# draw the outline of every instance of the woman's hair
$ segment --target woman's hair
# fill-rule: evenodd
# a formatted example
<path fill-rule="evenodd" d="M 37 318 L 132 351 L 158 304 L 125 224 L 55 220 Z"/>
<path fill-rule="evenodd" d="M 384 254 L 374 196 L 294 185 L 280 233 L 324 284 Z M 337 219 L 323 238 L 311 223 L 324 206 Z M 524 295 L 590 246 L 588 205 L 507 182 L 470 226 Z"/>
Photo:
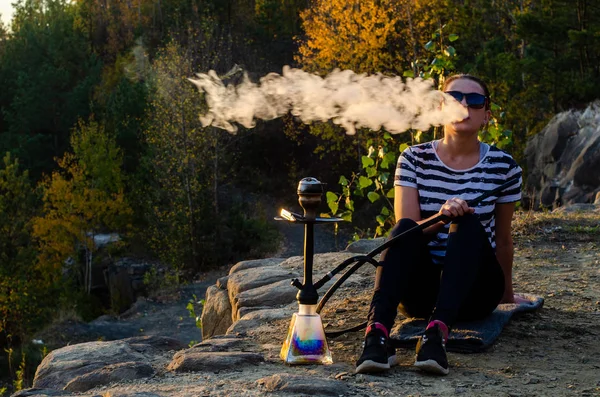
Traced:
<path fill-rule="evenodd" d="M 490 109 L 490 93 L 486 83 L 481 79 L 475 76 L 468 74 L 457 74 L 449 76 L 445 80 L 442 88 L 442 92 L 446 90 L 448 85 L 453 81 L 460 79 L 467 79 L 475 82 L 481 86 L 484 91 L 484 95 L 486 96 L 487 100 L 486 99 L 485 109 L 488 110 Z"/>

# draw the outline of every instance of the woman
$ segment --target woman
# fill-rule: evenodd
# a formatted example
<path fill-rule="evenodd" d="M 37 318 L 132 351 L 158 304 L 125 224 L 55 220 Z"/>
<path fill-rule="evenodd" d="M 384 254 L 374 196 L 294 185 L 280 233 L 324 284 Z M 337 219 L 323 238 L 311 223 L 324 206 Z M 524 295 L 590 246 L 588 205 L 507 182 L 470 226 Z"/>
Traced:
<path fill-rule="evenodd" d="M 405 150 L 399 158 L 395 179 L 395 215 L 398 222 L 392 231 L 390 238 L 441 214 L 449 218 L 449 222 L 439 222 L 422 231 L 411 233 L 383 253 L 377 271 L 375 289 L 369 312 L 364 351 L 357 363 L 356 372 L 380 372 L 397 364 L 395 349 L 388 344 L 388 336 L 398 310 L 408 317 L 429 318 L 429 323 L 417 346 L 415 366 L 428 372 L 445 375 L 449 372 L 445 347 L 449 330 L 456 321 L 483 318 L 492 312 L 498 304 L 515 302 L 512 284 L 513 247 L 511 233 L 511 222 L 515 204 L 520 198 L 521 170 L 509 154 L 478 141 L 478 132 L 490 119 L 488 88 L 484 82 L 470 75 L 456 75 L 446 79 L 443 90 L 468 109 L 468 116 L 464 119 L 444 126 L 444 139 L 414 146 Z M 520 178 L 515 184 L 472 209 L 466 202 L 514 178 Z"/>

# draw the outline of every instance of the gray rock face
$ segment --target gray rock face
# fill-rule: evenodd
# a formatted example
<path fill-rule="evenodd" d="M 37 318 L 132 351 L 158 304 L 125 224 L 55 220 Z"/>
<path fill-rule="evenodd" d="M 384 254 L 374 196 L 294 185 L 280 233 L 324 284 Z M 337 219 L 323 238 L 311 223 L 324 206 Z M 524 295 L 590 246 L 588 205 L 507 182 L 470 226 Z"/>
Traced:
<path fill-rule="evenodd" d="M 148 363 L 134 362 L 123 362 L 105 366 L 76 377 L 68 382 L 64 388 L 64 390 L 72 392 L 84 392 L 93 388 L 126 379 L 130 380 L 148 377 L 154 374 L 153 368 Z"/>
<path fill-rule="evenodd" d="M 298 289 L 292 286 L 291 285 L 289 280 L 282 280 L 277 282 L 242 292 L 235 297 L 232 303 L 232 310 L 233 314 L 232 319 L 234 322 L 240 319 L 239 310 L 241 308 L 262 306 L 275 307 L 288 304 L 295 301 Z"/>
<path fill-rule="evenodd" d="M 211 286 L 206 290 L 205 302 L 201 316 L 202 324 L 202 339 L 205 340 L 215 335 L 223 335 L 232 323 L 232 310 L 227 290 L 220 289 L 216 286 Z"/>
<path fill-rule="evenodd" d="M 297 393 L 304 395 L 317 396 L 321 395 L 328 396 L 335 396 L 346 395 L 348 388 L 344 382 L 338 380 L 328 379 L 320 379 L 308 376 L 294 375 L 281 373 L 259 379 L 255 382 L 267 392 L 280 392 L 288 394 Z"/>
<path fill-rule="evenodd" d="M 243 333 L 260 326 L 262 322 L 290 317 L 297 307 L 291 309 L 287 306 L 295 302 L 298 290 L 290 285 L 291 278 L 302 277 L 304 260 L 300 255 L 286 259 L 276 258 L 240 262 L 231 269 L 229 276 L 219 279 L 216 286 L 210 287 L 207 291 L 202 317 L 203 331 L 203 341 L 216 335 Z M 353 252 L 339 252 L 318 254 L 314 256 L 313 271 L 313 282 L 317 281 L 325 274 L 350 257 L 355 256 L 357 252 L 368 252 L 384 241 L 370 240 L 356 242 L 357 251 Z M 335 280 L 331 280 L 321 288 L 321 295 Z M 369 272 L 370 264 L 364 267 Z M 362 268 L 357 274 L 365 273 Z M 225 284 L 227 289 L 222 289 Z"/>
<path fill-rule="evenodd" d="M 273 283 L 284 279 L 288 280 L 297 276 L 297 273 L 281 268 L 276 265 L 241 270 L 235 273 L 231 274 L 228 280 L 227 287 L 230 300 L 231 302 L 241 292 Z"/>
<path fill-rule="evenodd" d="M 258 267 L 273 266 L 277 265 L 284 261 L 284 258 L 266 258 L 264 259 L 252 260 L 242 261 L 237 263 L 231 268 L 229 273 L 230 275 L 238 272 L 242 270 L 254 268 Z"/>
<path fill-rule="evenodd" d="M 25 389 L 11 395 L 11 397 L 46 397 L 65 396 L 71 394 L 65 391 L 50 389 L 31 388 L 29 389 Z"/>
<path fill-rule="evenodd" d="M 179 352 L 174 356 L 173 360 L 166 369 L 170 371 L 183 372 L 199 371 L 197 372 L 208 371 L 213 371 L 239 368 L 240 366 L 257 364 L 264 361 L 264 357 L 261 354 L 248 352 L 211 352 L 195 351 L 191 348 L 190 350 Z"/>
<path fill-rule="evenodd" d="M 79 392 L 88 390 L 96 386 L 103 385 L 118 380 L 136 379 L 153 375 L 154 371 L 149 362 L 153 361 L 155 355 L 163 352 L 183 348 L 179 341 L 164 337 L 136 337 L 117 341 L 105 342 L 91 342 L 68 346 L 52 351 L 39 365 L 34 378 L 33 387 L 40 389 L 66 390 Z"/>
<path fill-rule="evenodd" d="M 384 243 L 385 243 L 386 239 L 385 237 L 381 237 L 373 239 L 363 239 L 353 242 L 348 245 L 346 249 L 348 252 L 365 254 L 370 252 Z"/>
<path fill-rule="evenodd" d="M 244 334 L 251 330 L 259 327 L 260 325 L 270 321 L 286 318 L 291 318 L 292 314 L 298 309 L 295 304 L 294 307 L 288 307 L 276 309 L 267 309 L 254 311 L 246 314 L 239 320 L 232 324 L 227 331 L 227 335 L 236 334 Z"/>
<path fill-rule="evenodd" d="M 549 207 L 554 207 L 576 203 L 593 203 L 596 196 L 600 190 L 600 101 L 592 104 L 584 111 L 568 111 L 555 116 L 545 129 L 530 140 L 525 150 L 528 174 L 524 200 L 526 205 L 535 208 L 542 206 Z"/>

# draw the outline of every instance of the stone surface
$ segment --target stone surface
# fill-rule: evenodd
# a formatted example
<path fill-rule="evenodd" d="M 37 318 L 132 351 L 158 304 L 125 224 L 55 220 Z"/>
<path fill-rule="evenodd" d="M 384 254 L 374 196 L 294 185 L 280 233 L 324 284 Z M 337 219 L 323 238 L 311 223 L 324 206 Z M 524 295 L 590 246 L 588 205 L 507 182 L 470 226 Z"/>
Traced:
<path fill-rule="evenodd" d="M 25 389 L 11 395 L 11 397 L 44 397 L 65 396 L 71 394 L 65 391 L 52 389 L 34 388 Z"/>
<path fill-rule="evenodd" d="M 152 367 L 148 364 L 158 353 L 182 349 L 183 345 L 178 341 L 167 337 L 157 336 L 155 337 L 136 337 L 117 341 L 105 342 L 91 342 L 68 346 L 53 351 L 45 357 L 37 369 L 33 383 L 33 388 L 62 389 L 70 382 L 79 378 L 80 382 L 71 386 L 79 391 L 87 385 L 95 383 L 104 384 L 102 379 L 125 379 L 129 376 L 136 379 L 151 374 Z M 128 363 L 124 366 L 119 366 L 123 363 Z"/>
<path fill-rule="evenodd" d="M 351 243 L 346 247 L 346 251 L 354 253 L 360 253 L 365 254 L 370 252 L 384 243 L 385 243 L 386 239 L 384 236 L 379 238 L 371 239 L 362 239 Z"/>
<path fill-rule="evenodd" d="M 525 150 L 527 177 L 527 183 L 524 190 L 524 203 L 526 207 L 538 208 L 542 206 L 550 208 L 576 203 L 594 203 L 595 195 L 600 189 L 600 102 L 594 102 L 584 111 L 577 111 L 573 110 L 556 115 L 540 133 L 530 139 Z"/>
<path fill-rule="evenodd" d="M 282 280 L 277 282 L 242 292 L 235 297 L 232 303 L 232 319 L 234 322 L 240 319 L 239 310 L 244 307 L 254 307 L 259 306 L 276 307 L 294 302 L 298 293 L 298 289 L 292 286 L 289 280 Z"/>
<path fill-rule="evenodd" d="M 315 396 L 323 395 L 324 396 L 344 396 L 348 391 L 348 386 L 342 381 L 331 379 L 321 379 L 309 376 L 293 375 L 282 373 L 258 379 L 256 382 L 259 386 L 263 387 L 266 392 L 279 392 L 288 394 L 297 393 L 302 395 Z"/>
<path fill-rule="evenodd" d="M 205 302 L 203 308 L 201 317 L 202 325 L 202 338 L 205 340 L 215 335 L 223 335 L 232 324 L 232 310 L 227 290 L 220 289 L 216 286 L 211 286 L 206 290 Z"/>
<path fill-rule="evenodd" d="M 122 362 L 114 364 L 107 365 L 76 377 L 69 381 L 63 389 L 71 392 L 84 392 L 98 386 L 101 386 L 120 381 L 138 379 L 152 376 L 154 373 L 153 367 L 146 363 L 136 362 Z"/>
<path fill-rule="evenodd" d="M 274 266 L 279 264 L 285 260 L 285 258 L 266 258 L 264 259 L 250 260 L 238 262 L 230 269 L 229 273 L 230 275 L 239 272 L 239 271 L 259 267 Z"/>
<path fill-rule="evenodd" d="M 227 286 L 228 294 L 231 302 L 241 292 L 273 283 L 285 279 L 290 280 L 293 278 L 298 276 L 298 273 L 274 265 L 269 266 L 259 267 L 241 270 L 230 275 Z"/>
<path fill-rule="evenodd" d="M 227 335 L 234 334 L 246 334 L 253 329 L 255 329 L 268 322 L 275 320 L 287 318 L 291 319 L 292 315 L 297 309 L 296 304 L 292 304 L 284 308 L 259 310 L 246 314 L 239 320 L 231 325 L 226 333 Z"/>
<path fill-rule="evenodd" d="M 250 339 L 232 335 L 220 335 L 204 341 L 193 346 L 190 350 L 205 352 L 216 352 L 239 351 L 247 351 L 256 347 L 256 344 Z"/>
<path fill-rule="evenodd" d="M 172 361 L 167 368 L 168 371 L 183 372 L 197 371 L 201 372 L 203 371 L 232 370 L 238 369 L 242 366 L 257 364 L 264 361 L 264 357 L 261 354 L 248 352 L 213 352 L 197 351 L 197 349 L 190 349 L 176 353 Z"/>

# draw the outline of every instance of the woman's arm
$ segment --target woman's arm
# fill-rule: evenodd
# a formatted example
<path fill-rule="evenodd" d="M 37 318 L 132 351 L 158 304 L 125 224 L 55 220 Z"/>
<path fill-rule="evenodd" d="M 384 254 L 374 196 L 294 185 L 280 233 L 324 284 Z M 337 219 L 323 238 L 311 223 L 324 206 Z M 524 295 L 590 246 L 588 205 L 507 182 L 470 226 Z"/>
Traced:
<path fill-rule="evenodd" d="M 421 218 L 418 189 L 404 186 L 395 186 L 395 191 L 394 206 L 396 222 L 404 218 L 409 218 L 420 224 L 425 222 L 433 217 L 423 220 Z M 474 209 L 469 207 L 465 201 L 457 198 L 454 198 L 447 201 L 442 207 L 436 216 L 443 214 L 449 217 L 450 219 L 461 216 L 465 213 L 473 213 Z M 436 234 L 447 222 L 440 221 L 424 230 L 424 234 Z"/>
<path fill-rule="evenodd" d="M 506 203 L 502 204 L 496 204 L 495 212 L 496 234 L 495 232 L 496 242 L 496 257 L 504 273 L 505 285 L 505 290 L 501 303 L 515 303 L 515 299 L 512 281 L 513 254 L 514 252 L 512 236 L 512 221 L 515 205 L 514 203 Z"/>

